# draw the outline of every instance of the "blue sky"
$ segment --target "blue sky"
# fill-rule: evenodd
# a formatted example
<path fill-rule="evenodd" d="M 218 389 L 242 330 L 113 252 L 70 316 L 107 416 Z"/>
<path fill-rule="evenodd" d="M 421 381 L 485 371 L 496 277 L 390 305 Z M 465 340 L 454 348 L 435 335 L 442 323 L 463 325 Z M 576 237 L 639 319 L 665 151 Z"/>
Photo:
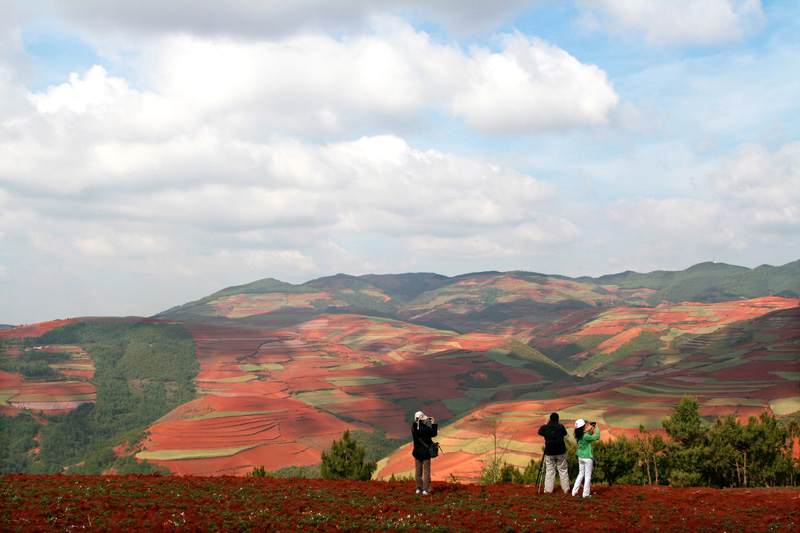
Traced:
<path fill-rule="evenodd" d="M 294 283 L 334 274 L 433 272 L 448 275 L 487 270 L 524 270 L 573 276 L 683 269 L 709 259 L 748 267 L 785 264 L 800 258 L 800 45 L 800 3 L 748 0 L 405 1 L 309 0 L 37 1 L 0 0 L 0 323 L 17 324 L 86 315 L 149 316 L 228 286 L 270 277 Z"/>

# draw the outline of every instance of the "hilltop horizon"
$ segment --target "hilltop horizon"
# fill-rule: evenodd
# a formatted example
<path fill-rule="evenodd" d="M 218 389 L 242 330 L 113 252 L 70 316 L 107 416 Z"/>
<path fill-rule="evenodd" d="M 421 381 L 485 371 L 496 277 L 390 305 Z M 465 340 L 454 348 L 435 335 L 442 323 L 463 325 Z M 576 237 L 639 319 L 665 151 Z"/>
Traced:
<path fill-rule="evenodd" d="M 244 287 L 252 286 L 267 281 L 272 281 L 294 287 L 300 287 L 324 280 L 340 277 L 361 278 L 365 279 L 431 275 L 443 279 L 452 280 L 467 276 L 486 274 L 523 274 L 557 278 L 595 282 L 599 284 L 610 283 L 617 283 L 623 279 L 636 279 L 645 286 L 649 279 L 664 274 L 673 274 L 685 272 L 690 272 L 709 265 L 716 268 L 723 268 L 730 267 L 739 273 L 762 271 L 766 269 L 790 269 L 797 272 L 800 277 L 800 259 L 781 265 L 772 265 L 764 263 L 752 268 L 715 261 L 706 261 L 692 265 L 682 270 L 674 270 L 659 269 L 646 272 L 639 272 L 632 270 L 627 270 L 593 276 L 586 275 L 570 276 L 552 272 L 548 273 L 517 269 L 508 271 L 492 270 L 487 270 L 476 272 L 466 272 L 450 276 L 430 271 L 422 271 L 398 273 L 353 275 L 342 272 L 323 276 L 296 283 L 284 281 L 272 277 L 261 278 L 247 283 L 228 286 L 211 293 L 207 296 Z M 0 324 L 0 328 L 10 328 L 68 318 L 78 318 L 77 315 L 60 317 L 51 316 L 37 322 L 27 322 L 16 324 Z M 126 316 L 157 317 L 175 308 L 199 300 L 195 299 L 183 304 L 177 304 L 158 312 L 151 314 L 129 315 L 119 315 Z M 82 317 L 112 317 L 117 315 L 87 314 Z M 800 282 L 792 293 L 800 293 Z"/>
<path fill-rule="evenodd" d="M 295 284 L 336 273 L 436 272 L 449 276 L 472 272 L 524 270 L 576 277 L 625 272 L 677 271 L 708 260 L 753 268 L 795 261 L 800 244 L 800 120 L 794 64 L 800 64 L 800 3 L 752 0 L 685 0 L 674 2 L 497 0 L 477 2 L 271 0 L 267 2 L 126 2 L 12 1 L 0 2 L 0 274 L 0 323 L 29 324 L 57 317 L 150 315 L 217 290 L 268 276 Z"/>

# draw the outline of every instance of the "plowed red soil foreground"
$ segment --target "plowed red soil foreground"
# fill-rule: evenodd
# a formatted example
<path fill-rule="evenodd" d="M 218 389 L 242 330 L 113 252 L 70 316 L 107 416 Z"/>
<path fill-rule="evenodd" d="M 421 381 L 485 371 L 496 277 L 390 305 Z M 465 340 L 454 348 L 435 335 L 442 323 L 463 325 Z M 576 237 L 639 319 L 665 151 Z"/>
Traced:
<path fill-rule="evenodd" d="M 0 478 L 0 531 L 342 531 L 547 531 L 729 531 L 800 531 L 800 492 L 797 488 L 716 490 L 712 489 L 623 486 L 596 486 L 591 499 L 575 498 L 561 494 L 539 495 L 533 486 L 497 485 L 488 486 L 451 483 L 434 483 L 432 496 L 416 496 L 413 482 L 368 482 L 224 477 L 132 476 L 12 476 Z"/>

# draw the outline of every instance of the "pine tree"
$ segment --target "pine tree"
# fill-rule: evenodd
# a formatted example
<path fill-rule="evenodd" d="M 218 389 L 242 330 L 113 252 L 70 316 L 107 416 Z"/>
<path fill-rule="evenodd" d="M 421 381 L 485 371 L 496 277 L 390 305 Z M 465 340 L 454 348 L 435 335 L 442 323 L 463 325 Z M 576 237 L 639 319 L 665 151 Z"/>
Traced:
<path fill-rule="evenodd" d="M 702 421 L 699 414 L 699 403 L 697 398 L 685 394 L 675 407 L 673 413 L 667 418 L 662 420 L 662 424 L 669 438 L 673 441 L 679 443 L 685 447 L 690 448 L 701 445 L 706 432 L 702 425 Z"/>
<path fill-rule="evenodd" d="M 351 437 L 349 430 L 345 430 L 341 440 L 334 440 L 329 452 L 322 451 L 320 474 L 323 479 L 348 479 L 366 481 L 371 479 L 372 475 L 377 468 L 377 463 L 373 461 L 365 461 L 366 449 Z"/>

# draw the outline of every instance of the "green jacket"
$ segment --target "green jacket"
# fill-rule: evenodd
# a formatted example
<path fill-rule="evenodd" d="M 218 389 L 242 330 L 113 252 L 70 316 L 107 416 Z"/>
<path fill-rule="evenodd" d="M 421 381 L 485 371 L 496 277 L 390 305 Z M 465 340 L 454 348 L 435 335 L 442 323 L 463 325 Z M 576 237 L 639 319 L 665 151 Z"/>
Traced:
<path fill-rule="evenodd" d="M 592 446 L 591 442 L 600 439 L 600 428 L 596 428 L 595 434 L 591 435 L 586 432 L 582 435 L 581 439 L 577 441 L 578 446 L 577 453 L 577 457 L 586 459 L 593 458 Z"/>

